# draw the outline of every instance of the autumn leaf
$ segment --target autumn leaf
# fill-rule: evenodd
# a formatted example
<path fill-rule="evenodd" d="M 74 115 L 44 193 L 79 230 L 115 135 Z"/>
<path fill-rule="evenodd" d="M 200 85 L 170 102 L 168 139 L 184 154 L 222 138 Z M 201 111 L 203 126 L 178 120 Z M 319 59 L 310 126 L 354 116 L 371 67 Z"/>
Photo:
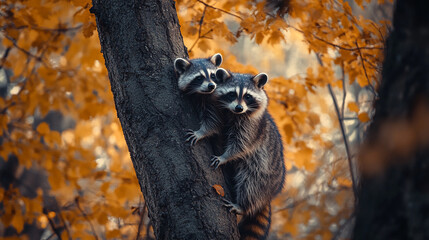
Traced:
<path fill-rule="evenodd" d="M 349 110 L 353 112 L 357 113 L 359 112 L 359 108 L 357 104 L 353 102 L 349 102 L 348 105 L 347 104 Z"/>
<path fill-rule="evenodd" d="M 49 131 L 49 127 L 47 123 L 46 122 L 42 122 L 42 124 L 41 122 L 37 128 L 37 133 L 38 131 L 41 135 L 45 135 L 48 134 L 50 130 Z"/>
<path fill-rule="evenodd" d="M 224 190 L 222 186 L 217 184 L 216 184 L 212 186 L 214 188 L 218 195 L 222 196 L 223 198 L 225 195 Z"/>
<path fill-rule="evenodd" d="M 361 113 L 358 115 L 358 119 L 362 122 L 368 122 L 370 119 L 367 113 Z"/>
<path fill-rule="evenodd" d="M 200 49 L 204 52 L 208 52 L 206 51 L 210 50 L 210 47 L 207 41 L 205 40 L 200 40 L 198 44 L 199 49 Z"/>
<path fill-rule="evenodd" d="M 264 38 L 264 37 L 263 33 L 260 32 L 256 34 L 255 41 L 257 44 L 261 44 Z"/>
<path fill-rule="evenodd" d="M 337 179 L 338 184 L 339 184 L 346 187 L 350 187 L 352 186 L 352 182 L 349 178 L 339 177 Z"/>
<path fill-rule="evenodd" d="M 19 209 L 17 209 L 17 211 L 14 215 L 12 219 L 11 225 L 15 228 L 18 233 L 19 233 L 23 230 L 24 226 L 24 217 Z"/>
<path fill-rule="evenodd" d="M 91 37 L 96 29 L 96 27 L 94 23 L 90 22 L 86 24 L 83 27 L 83 35 L 87 38 Z"/>

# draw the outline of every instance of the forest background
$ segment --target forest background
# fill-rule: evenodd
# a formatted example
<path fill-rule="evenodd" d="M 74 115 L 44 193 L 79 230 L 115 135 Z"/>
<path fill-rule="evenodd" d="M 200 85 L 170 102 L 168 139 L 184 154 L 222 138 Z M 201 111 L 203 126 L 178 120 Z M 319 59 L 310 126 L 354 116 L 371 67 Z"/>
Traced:
<path fill-rule="evenodd" d="M 93 4 L 87 0 L 72 1 L 54 0 L 10 1 L 2 0 L 0 10 L 1 45 L 0 50 L 0 197 L 1 235 L 10 239 L 29 236 L 93 239 L 153 237 L 146 208 L 117 116 L 98 36 L 94 15 L 89 12 Z M 279 127 L 284 141 L 287 176 L 285 190 L 273 203 L 273 220 L 270 239 L 337 239 L 349 236 L 352 223 L 357 176 L 356 163 L 358 148 L 364 137 L 365 130 L 373 114 L 372 104 L 377 97 L 385 39 L 389 33 L 392 3 L 381 1 L 291 1 L 291 13 L 281 16 L 282 9 L 268 11 L 264 1 L 190 1 L 176 1 L 182 35 L 190 57 L 207 57 L 219 51 L 225 57 L 222 67 L 239 72 L 253 73 L 266 72 L 271 77 L 266 89 L 270 98 L 269 110 Z"/>

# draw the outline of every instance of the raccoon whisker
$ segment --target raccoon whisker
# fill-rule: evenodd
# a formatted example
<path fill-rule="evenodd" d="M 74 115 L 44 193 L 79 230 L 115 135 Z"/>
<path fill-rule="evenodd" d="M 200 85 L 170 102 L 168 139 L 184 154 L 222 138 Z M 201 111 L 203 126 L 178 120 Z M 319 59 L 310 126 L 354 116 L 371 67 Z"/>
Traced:
<path fill-rule="evenodd" d="M 228 103 L 227 102 L 219 101 L 219 107 L 223 109 L 228 109 Z"/>
<path fill-rule="evenodd" d="M 248 106 L 248 108 L 257 108 L 261 105 L 257 104 L 250 104 L 246 106 Z"/>

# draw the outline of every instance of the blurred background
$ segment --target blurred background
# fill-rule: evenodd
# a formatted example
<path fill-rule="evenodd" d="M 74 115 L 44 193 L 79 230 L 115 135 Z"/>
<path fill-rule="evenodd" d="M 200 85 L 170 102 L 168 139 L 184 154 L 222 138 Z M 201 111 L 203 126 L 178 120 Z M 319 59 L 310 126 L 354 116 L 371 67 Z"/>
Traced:
<path fill-rule="evenodd" d="M 145 205 L 116 113 L 115 107 L 95 25 L 95 16 L 88 11 L 92 5 L 90 0 L 0 0 L 0 231 L 0 235 L 9 239 L 113 239 L 153 239 Z M 358 179 L 357 152 L 373 113 L 372 107 L 377 95 L 386 37 L 390 30 L 393 6 L 392 1 L 348 0 L 253 1 L 177 0 L 176 5 L 182 33 L 190 58 L 208 57 L 220 51 L 224 58 L 223 67 L 235 72 L 252 73 L 267 72 L 270 78 L 266 89 L 270 99 L 269 110 L 275 119 L 283 137 L 287 175 L 285 190 L 273 202 L 273 219 L 269 239 L 344 239 L 349 237 L 354 218 L 353 210 Z"/>

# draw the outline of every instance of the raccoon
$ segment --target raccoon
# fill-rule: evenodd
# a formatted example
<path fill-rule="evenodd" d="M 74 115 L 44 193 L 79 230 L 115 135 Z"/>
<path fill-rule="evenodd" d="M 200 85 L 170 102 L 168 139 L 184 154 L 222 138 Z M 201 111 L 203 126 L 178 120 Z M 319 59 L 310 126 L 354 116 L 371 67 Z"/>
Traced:
<path fill-rule="evenodd" d="M 271 214 L 271 201 L 282 189 L 285 177 L 285 167 L 283 157 L 283 146 L 280 134 L 273 120 L 267 110 L 268 98 L 263 88 L 269 78 L 264 72 L 254 76 L 245 74 L 231 73 L 220 67 L 216 72 L 217 79 L 220 83 L 213 94 L 225 120 L 223 131 L 225 138 L 225 152 L 220 156 L 212 156 L 211 164 L 215 169 L 222 165 L 229 163 L 225 167 L 234 167 L 233 186 L 233 201 L 224 199 L 225 205 L 230 211 L 243 216 L 239 224 L 241 239 L 263 239 L 267 237 L 270 226 Z"/>
<path fill-rule="evenodd" d="M 188 60 L 181 58 L 177 58 L 174 62 L 174 67 L 175 71 L 178 76 L 178 85 L 180 90 L 186 94 L 192 95 L 193 100 L 198 104 L 197 108 L 200 109 L 200 114 L 201 124 L 199 130 L 195 131 L 191 129 L 187 130 L 186 137 L 187 137 L 186 141 L 190 142 L 191 146 L 196 144 L 199 140 L 212 135 L 219 131 L 221 121 L 218 116 L 217 109 L 210 99 L 212 94 L 217 86 L 216 81 L 216 75 L 215 75 L 217 68 L 222 64 L 222 55 L 218 53 L 209 58 Z"/>

